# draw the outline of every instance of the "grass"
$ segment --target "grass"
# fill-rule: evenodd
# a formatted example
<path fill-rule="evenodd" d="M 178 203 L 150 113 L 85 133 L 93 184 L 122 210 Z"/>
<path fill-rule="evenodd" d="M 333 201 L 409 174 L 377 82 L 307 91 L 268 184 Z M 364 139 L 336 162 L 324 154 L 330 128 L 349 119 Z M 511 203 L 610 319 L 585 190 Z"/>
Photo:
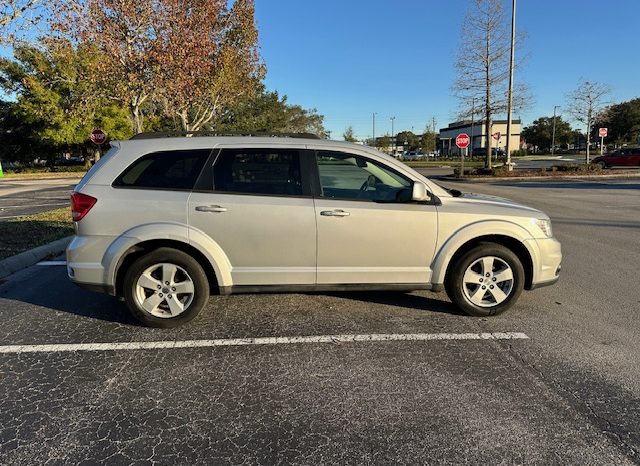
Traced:
<path fill-rule="evenodd" d="M 49 211 L 30 216 L 21 217 L 4 222 L 0 222 L 0 259 L 3 259 L 38 246 L 60 239 L 73 234 L 74 230 L 69 207 Z"/>

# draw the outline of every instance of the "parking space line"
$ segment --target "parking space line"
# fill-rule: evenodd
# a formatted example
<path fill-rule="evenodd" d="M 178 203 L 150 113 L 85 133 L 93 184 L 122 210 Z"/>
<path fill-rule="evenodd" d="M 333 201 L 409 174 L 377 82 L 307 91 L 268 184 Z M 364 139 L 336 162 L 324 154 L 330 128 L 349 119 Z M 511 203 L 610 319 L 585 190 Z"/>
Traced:
<path fill-rule="evenodd" d="M 359 334 L 279 337 L 267 337 L 224 339 L 168 341 L 94 343 L 29 345 L 12 345 L 0 346 L 0 354 L 76 352 L 81 351 L 120 351 L 195 348 L 202 348 L 226 346 L 243 346 L 289 344 L 361 343 L 366 342 L 419 341 L 468 340 L 501 340 L 530 339 L 526 334 L 518 332 L 497 332 L 495 333 L 447 333 L 389 334 Z"/>

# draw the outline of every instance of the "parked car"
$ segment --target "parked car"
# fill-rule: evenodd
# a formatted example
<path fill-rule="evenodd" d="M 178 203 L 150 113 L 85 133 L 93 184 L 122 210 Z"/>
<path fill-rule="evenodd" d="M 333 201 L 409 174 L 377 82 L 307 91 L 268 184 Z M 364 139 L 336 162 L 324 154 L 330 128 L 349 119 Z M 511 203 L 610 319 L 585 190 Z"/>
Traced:
<path fill-rule="evenodd" d="M 111 149 L 88 171 L 71 196 L 76 235 L 66 251 L 69 278 L 82 287 L 122 297 L 134 316 L 149 327 L 172 327 L 192 320 L 206 304 L 210 293 L 307 292 L 358 290 L 445 290 L 456 306 L 470 314 L 484 316 L 499 314 L 513 305 L 523 291 L 555 283 L 560 275 L 561 245 L 553 236 L 548 215 L 508 200 L 446 190 L 394 158 L 362 145 L 308 138 L 284 137 L 151 137 L 139 135 L 130 141 L 111 142 Z"/>
<path fill-rule="evenodd" d="M 410 151 L 408 152 L 407 152 L 402 155 L 402 159 L 406 161 L 417 160 L 419 160 L 425 158 L 425 154 L 422 153 L 417 151 Z"/>
<path fill-rule="evenodd" d="M 597 157 L 592 160 L 592 163 L 600 165 L 602 168 L 606 168 L 619 166 L 626 167 L 640 167 L 640 147 L 628 147 L 616 150 L 609 154 Z"/>

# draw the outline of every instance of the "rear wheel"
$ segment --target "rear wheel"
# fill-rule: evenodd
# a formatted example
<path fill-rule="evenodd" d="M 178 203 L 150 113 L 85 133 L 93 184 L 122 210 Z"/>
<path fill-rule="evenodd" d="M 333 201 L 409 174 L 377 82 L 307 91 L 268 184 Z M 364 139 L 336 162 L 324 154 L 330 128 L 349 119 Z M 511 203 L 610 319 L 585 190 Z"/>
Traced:
<path fill-rule="evenodd" d="M 454 263 L 445 283 L 446 291 L 453 303 L 466 313 L 476 316 L 487 316 L 500 314 L 508 309 L 516 302 L 524 287 L 524 269 L 518 257 L 509 249 L 501 245 L 493 243 L 482 243 L 465 254 Z"/>
<path fill-rule="evenodd" d="M 599 161 L 597 164 L 601 167 L 599 168 L 605 169 L 607 168 L 607 164 L 603 161 Z"/>
<path fill-rule="evenodd" d="M 205 272 L 198 262 L 192 257 L 181 251 L 169 248 L 160 248 L 138 259 L 130 266 L 125 275 L 124 282 L 124 296 L 126 304 L 134 317 L 142 323 L 150 327 L 169 328 L 184 324 L 197 316 L 206 303 L 209 297 L 209 283 Z"/>

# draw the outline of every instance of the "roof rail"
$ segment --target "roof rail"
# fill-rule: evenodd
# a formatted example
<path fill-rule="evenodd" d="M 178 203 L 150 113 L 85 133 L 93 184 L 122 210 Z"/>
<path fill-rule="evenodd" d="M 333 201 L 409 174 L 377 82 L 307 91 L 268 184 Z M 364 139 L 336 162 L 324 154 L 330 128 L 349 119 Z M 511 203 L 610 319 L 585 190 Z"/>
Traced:
<path fill-rule="evenodd" d="M 163 131 L 161 132 L 145 132 L 137 134 L 131 137 L 130 140 L 176 137 L 211 137 L 234 136 L 263 137 L 283 137 L 292 138 L 315 139 L 321 139 L 318 135 L 311 133 L 288 133 L 266 132 L 227 132 L 205 131 Z"/>

